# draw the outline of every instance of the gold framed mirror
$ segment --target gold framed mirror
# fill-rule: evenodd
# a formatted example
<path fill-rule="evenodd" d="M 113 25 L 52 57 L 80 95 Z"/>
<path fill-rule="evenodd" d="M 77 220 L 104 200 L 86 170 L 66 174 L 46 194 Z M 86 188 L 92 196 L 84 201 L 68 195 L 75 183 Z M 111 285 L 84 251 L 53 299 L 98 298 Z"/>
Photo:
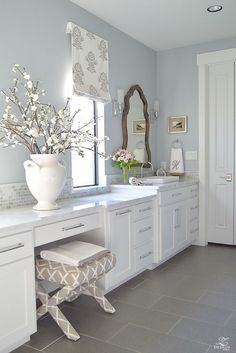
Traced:
<path fill-rule="evenodd" d="M 149 145 L 149 122 L 148 105 L 147 100 L 141 87 L 138 84 L 131 86 L 124 98 L 124 107 L 122 117 L 122 125 L 123 141 L 122 148 L 131 151 L 136 155 L 136 159 L 139 160 L 138 166 L 144 164 L 142 163 L 151 162 L 151 151 Z"/>

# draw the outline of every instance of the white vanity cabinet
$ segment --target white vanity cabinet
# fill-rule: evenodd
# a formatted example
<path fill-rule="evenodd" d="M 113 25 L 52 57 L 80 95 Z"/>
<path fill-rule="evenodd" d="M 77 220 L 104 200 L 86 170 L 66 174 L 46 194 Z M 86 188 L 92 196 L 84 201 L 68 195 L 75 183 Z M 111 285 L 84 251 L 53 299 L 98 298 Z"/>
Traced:
<path fill-rule="evenodd" d="M 1 285 L 0 296 L 0 353 L 7 353 L 11 351 L 28 340 L 30 335 L 36 331 L 35 287 L 34 264 L 33 239 L 31 231 L 26 231 L 15 234 L 9 234 L 0 238 L 0 281 Z"/>
<path fill-rule="evenodd" d="M 107 276 L 105 288 L 107 290 L 114 288 L 131 278 L 137 273 L 139 273 L 147 268 L 153 261 L 153 208 L 154 208 L 152 198 L 150 201 L 142 202 L 136 204 L 132 204 L 128 207 L 124 207 L 111 211 L 107 210 L 106 217 L 107 222 L 106 233 L 107 245 L 112 252 L 116 255 L 117 262 L 115 267 Z"/>
<path fill-rule="evenodd" d="M 160 248 L 160 261 L 163 261 L 169 258 L 192 243 L 198 237 L 198 189 L 197 185 L 166 191 L 160 191 L 158 197 L 158 232 Z"/>
<path fill-rule="evenodd" d="M 112 287 L 116 286 L 117 283 L 121 283 L 134 274 L 134 258 L 133 251 L 134 247 L 133 214 L 133 209 L 134 208 L 130 207 L 119 209 L 114 211 L 108 212 L 108 225 L 109 247 L 112 252 L 116 255 L 116 265 L 109 276 L 109 286 Z"/>

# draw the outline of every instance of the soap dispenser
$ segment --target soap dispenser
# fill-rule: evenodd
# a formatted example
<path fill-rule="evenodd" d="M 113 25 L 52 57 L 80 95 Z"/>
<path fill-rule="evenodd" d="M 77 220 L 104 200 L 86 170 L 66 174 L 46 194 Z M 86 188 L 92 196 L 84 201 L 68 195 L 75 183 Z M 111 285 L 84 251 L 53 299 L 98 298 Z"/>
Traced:
<path fill-rule="evenodd" d="M 160 168 L 158 170 L 157 168 L 156 175 L 159 176 L 165 176 L 167 175 L 166 168 L 166 162 L 161 162 Z"/>

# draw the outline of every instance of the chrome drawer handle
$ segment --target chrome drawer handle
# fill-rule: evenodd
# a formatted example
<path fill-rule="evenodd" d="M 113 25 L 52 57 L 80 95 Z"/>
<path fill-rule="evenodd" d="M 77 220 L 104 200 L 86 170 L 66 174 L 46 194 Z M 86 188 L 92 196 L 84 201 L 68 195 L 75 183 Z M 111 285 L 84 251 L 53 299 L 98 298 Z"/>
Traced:
<path fill-rule="evenodd" d="M 197 189 L 191 189 L 190 192 L 197 192 L 199 190 Z"/>
<path fill-rule="evenodd" d="M 194 206 L 196 207 L 192 207 L 190 210 L 192 211 L 198 209 L 198 206 Z"/>
<path fill-rule="evenodd" d="M 193 229 L 195 230 L 190 231 L 190 234 L 192 234 L 198 231 L 200 229 L 198 228 Z"/>
<path fill-rule="evenodd" d="M 151 255 L 152 253 L 152 251 L 149 251 L 149 252 L 145 254 L 140 256 L 140 260 L 141 260 Z"/>
<path fill-rule="evenodd" d="M 175 197 L 180 196 L 183 194 L 181 193 L 176 193 L 171 195 L 173 196 L 171 197 Z"/>
<path fill-rule="evenodd" d="M 74 226 L 63 227 L 62 230 L 63 231 L 67 231 L 72 230 L 78 228 L 84 227 L 86 225 L 82 223 L 79 224 Z"/>
<path fill-rule="evenodd" d="M 116 212 L 116 216 L 118 216 L 126 214 L 131 212 L 131 211 L 129 208 L 128 210 L 121 212 Z"/>
<path fill-rule="evenodd" d="M 2 248 L 0 249 L 0 253 L 4 253 L 10 251 L 24 247 L 24 243 L 18 243 L 16 244 Z"/>
<path fill-rule="evenodd" d="M 139 233 L 142 233 L 152 229 L 152 227 L 150 226 L 143 228 L 139 230 Z"/>
<path fill-rule="evenodd" d="M 148 208 L 139 209 L 140 214 L 141 212 L 145 212 L 149 210 L 152 210 L 152 207 L 146 207 Z"/>

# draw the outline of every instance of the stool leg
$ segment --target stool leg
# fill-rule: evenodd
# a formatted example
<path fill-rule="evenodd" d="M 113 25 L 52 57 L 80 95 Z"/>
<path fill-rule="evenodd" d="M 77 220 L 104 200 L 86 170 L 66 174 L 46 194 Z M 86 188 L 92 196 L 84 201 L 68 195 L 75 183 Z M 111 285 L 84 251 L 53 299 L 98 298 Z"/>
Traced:
<path fill-rule="evenodd" d="M 42 304 L 37 310 L 37 316 L 38 318 L 45 314 L 48 311 L 61 329 L 67 338 L 72 340 L 75 341 L 79 339 L 80 337 L 76 330 L 73 327 L 61 311 L 57 306 L 58 305 L 63 302 L 66 296 L 71 292 L 72 288 L 68 287 L 64 287 L 57 292 L 56 294 L 51 297 L 47 294 L 42 286 L 38 285 L 37 291 L 37 295 L 38 299 L 42 302 Z"/>
<path fill-rule="evenodd" d="M 105 297 L 101 291 L 96 285 L 97 284 L 93 283 L 89 285 L 87 289 L 99 304 L 103 309 L 105 312 L 113 314 L 114 312 L 115 314 L 115 309 Z"/>
<path fill-rule="evenodd" d="M 51 306 L 48 310 L 51 315 L 61 329 L 64 333 L 67 338 L 74 341 L 77 341 L 80 337 L 76 330 L 73 327 L 61 311 L 57 306 Z"/>

